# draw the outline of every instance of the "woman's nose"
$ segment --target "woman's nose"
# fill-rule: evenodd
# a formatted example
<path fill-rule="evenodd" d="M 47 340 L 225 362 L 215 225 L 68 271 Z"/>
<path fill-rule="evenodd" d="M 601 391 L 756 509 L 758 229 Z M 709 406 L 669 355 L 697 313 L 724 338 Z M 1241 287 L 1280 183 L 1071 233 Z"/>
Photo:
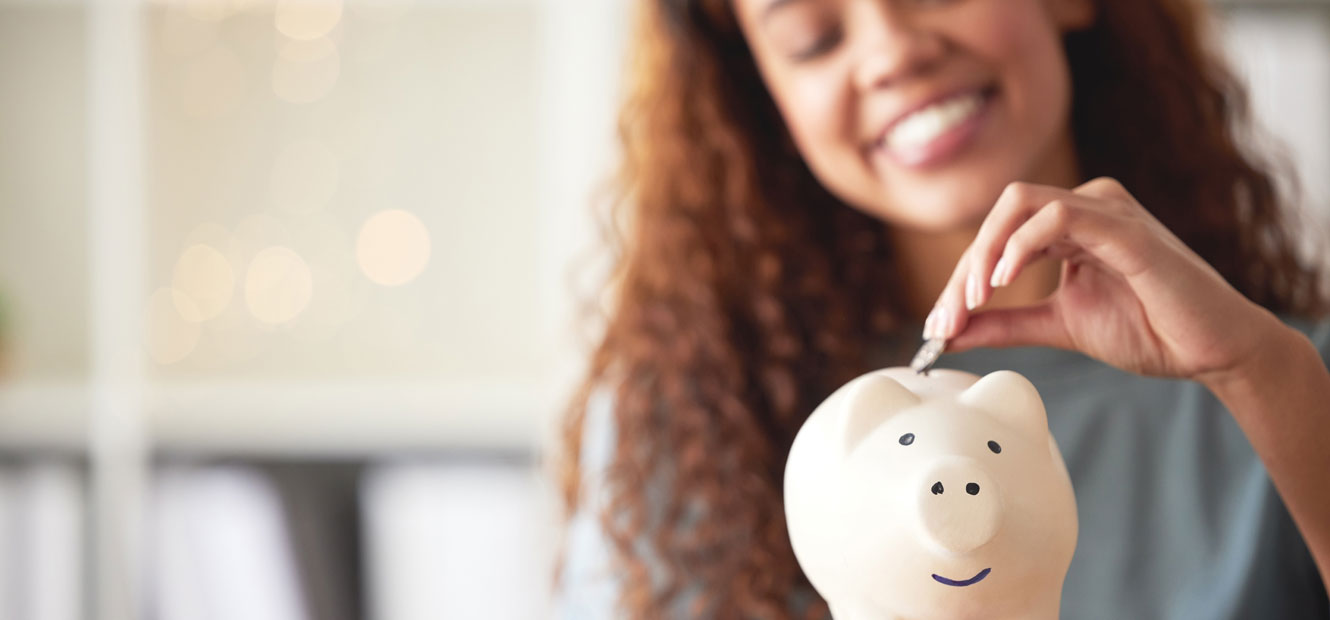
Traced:
<path fill-rule="evenodd" d="M 898 82 L 913 75 L 927 70 L 941 54 L 944 48 L 942 37 L 908 8 L 902 8 L 889 2 L 871 1 L 855 3 L 846 20 L 846 31 L 856 55 L 854 74 L 855 86 L 861 90 L 870 90 Z"/>

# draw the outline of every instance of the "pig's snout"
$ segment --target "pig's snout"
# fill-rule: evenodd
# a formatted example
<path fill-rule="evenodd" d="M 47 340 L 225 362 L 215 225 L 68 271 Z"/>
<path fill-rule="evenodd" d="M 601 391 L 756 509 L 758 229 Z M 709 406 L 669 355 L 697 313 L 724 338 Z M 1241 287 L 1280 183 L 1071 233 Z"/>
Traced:
<path fill-rule="evenodd" d="M 976 549 L 991 540 L 998 530 L 1001 518 L 1001 497 L 997 485 L 975 460 L 962 457 L 951 457 L 938 461 L 924 471 L 917 493 L 919 523 L 922 527 L 924 539 L 946 552 L 960 554 Z"/>

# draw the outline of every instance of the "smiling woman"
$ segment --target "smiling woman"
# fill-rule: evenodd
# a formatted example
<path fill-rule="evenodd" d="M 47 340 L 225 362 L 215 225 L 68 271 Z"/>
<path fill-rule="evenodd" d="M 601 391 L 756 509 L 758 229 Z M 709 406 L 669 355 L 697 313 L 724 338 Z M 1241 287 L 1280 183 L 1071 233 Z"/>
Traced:
<path fill-rule="evenodd" d="M 783 467 L 796 432 L 817 403 L 854 375 L 907 360 L 927 316 L 930 333 L 952 339 L 949 350 L 1036 344 L 1055 348 L 977 349 L 945 355 L 939 364 L 978 373 L 1015 369 L 1039 387 L 1077 492 L 1083 532 L 1063 591 L 1064 610 L 1073 617 L 1324 617 L 1330 610 L 1313 554 L 1330 554 L 1330 505 L 1318 498 L 1330 466 L 1306 439 L 1330 433 L 1330 420 L 1313 404 L 1320 385 L 1329 390 L 1330 323 L 1315 324 L 1326 309 L 1321 272 L 1300 262 L 1272 169 L 1237 140 L 1249 127 L 1246 93 L 1211 46 L 1208 7 L 1199 0 L 647 0 L 641 7 L 632 89 L 622 111 L 624 240 L 607 332 L 565 420 L 563 490 L 570 520 L 559 593 L 569 617 L 825 617 L 829 610 L 794 561 L 782 508 Z M 1246 372 L 1261 365 L 1278 369 L 1275 379 Z M 995 586 L 991 578 L 952 593 Z"/>
<path fill-rule="evenodd" d="M 937 231 L 975 224 L 991 204 L 993 194 L 1012 178 L 1070 185 L 1076 180 L 1076 162 L 1068 118 L 1071 83 L 1060 35 L 1087 26 L 1094 13 L 1090 0 L 1001 3 L 966 1 L 932 2 L 851 2 L 742 0 L 735 3 L 737 21 L 794 142 L 816 176 L 836 194 L 866 212 L 909 227 Z M 816 55 L 798 51 L 809 38 L 817 40 Z"/>

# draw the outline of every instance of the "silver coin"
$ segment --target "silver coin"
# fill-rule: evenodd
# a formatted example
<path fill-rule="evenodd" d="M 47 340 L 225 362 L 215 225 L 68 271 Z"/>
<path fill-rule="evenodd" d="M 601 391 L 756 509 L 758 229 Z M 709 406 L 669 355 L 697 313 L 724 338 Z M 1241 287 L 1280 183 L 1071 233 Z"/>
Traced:
<path fill-rule="evenodd" d="M 933 338 L 925 341 L 910 363 L 910 368 L 917 373 L 926 375 L 928 371 L 936 362 L 944 351 L 946 342 L 943 338 Z"/>

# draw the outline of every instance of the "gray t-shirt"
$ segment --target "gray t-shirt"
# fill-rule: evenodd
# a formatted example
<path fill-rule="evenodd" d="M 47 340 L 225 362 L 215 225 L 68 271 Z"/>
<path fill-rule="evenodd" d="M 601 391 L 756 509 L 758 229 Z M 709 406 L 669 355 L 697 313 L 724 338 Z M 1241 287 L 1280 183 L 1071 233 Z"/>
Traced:
<path fill-rule="evenodd" d="M 1121 371 L 1079 353 L 1047 348 L 981 349 L 943 356 L 938 365 L 982 375 L 998 369 L 1015 370 L 1031 380 L 1045 401 L 1050 427 L 1065 459 L 1075 489 L 1080 527 L 1076 551 L 1064 584 L 1061 617 L 1068 619 L 1136 619 L 1199 620 L 1266 618 L 1330 619 L 1330 602 L 1309 551 L 1264 468 L 1237 423 L 1212 393 L 1194 382 L 1143 377 Z M 589 509 L 581 512 L 569 523 L 564 581 L 554 594 L 557 618 L 595 619 L 620 617 L 614 607 L 617 580 L 609 567 L 609 547 Z M 593 502 L 604 499 L 598 480 L 611 455 L 614 434 L 611 399 L 603 392 L 593 398 L 586 423 L 583 462 L 587 493 Z M 1318 323 L 1288 321 L 1310 337 L 1325 360 L 1330 360 L 1330 320 Z M 798 606 L 807 599 L 806 593 L 794 592 L 790 604 Z M 901 360 L 884 353 L 880 365 L 899 365 Z M 1308 414 L 1330 415 L 1330 407 Z"/>

